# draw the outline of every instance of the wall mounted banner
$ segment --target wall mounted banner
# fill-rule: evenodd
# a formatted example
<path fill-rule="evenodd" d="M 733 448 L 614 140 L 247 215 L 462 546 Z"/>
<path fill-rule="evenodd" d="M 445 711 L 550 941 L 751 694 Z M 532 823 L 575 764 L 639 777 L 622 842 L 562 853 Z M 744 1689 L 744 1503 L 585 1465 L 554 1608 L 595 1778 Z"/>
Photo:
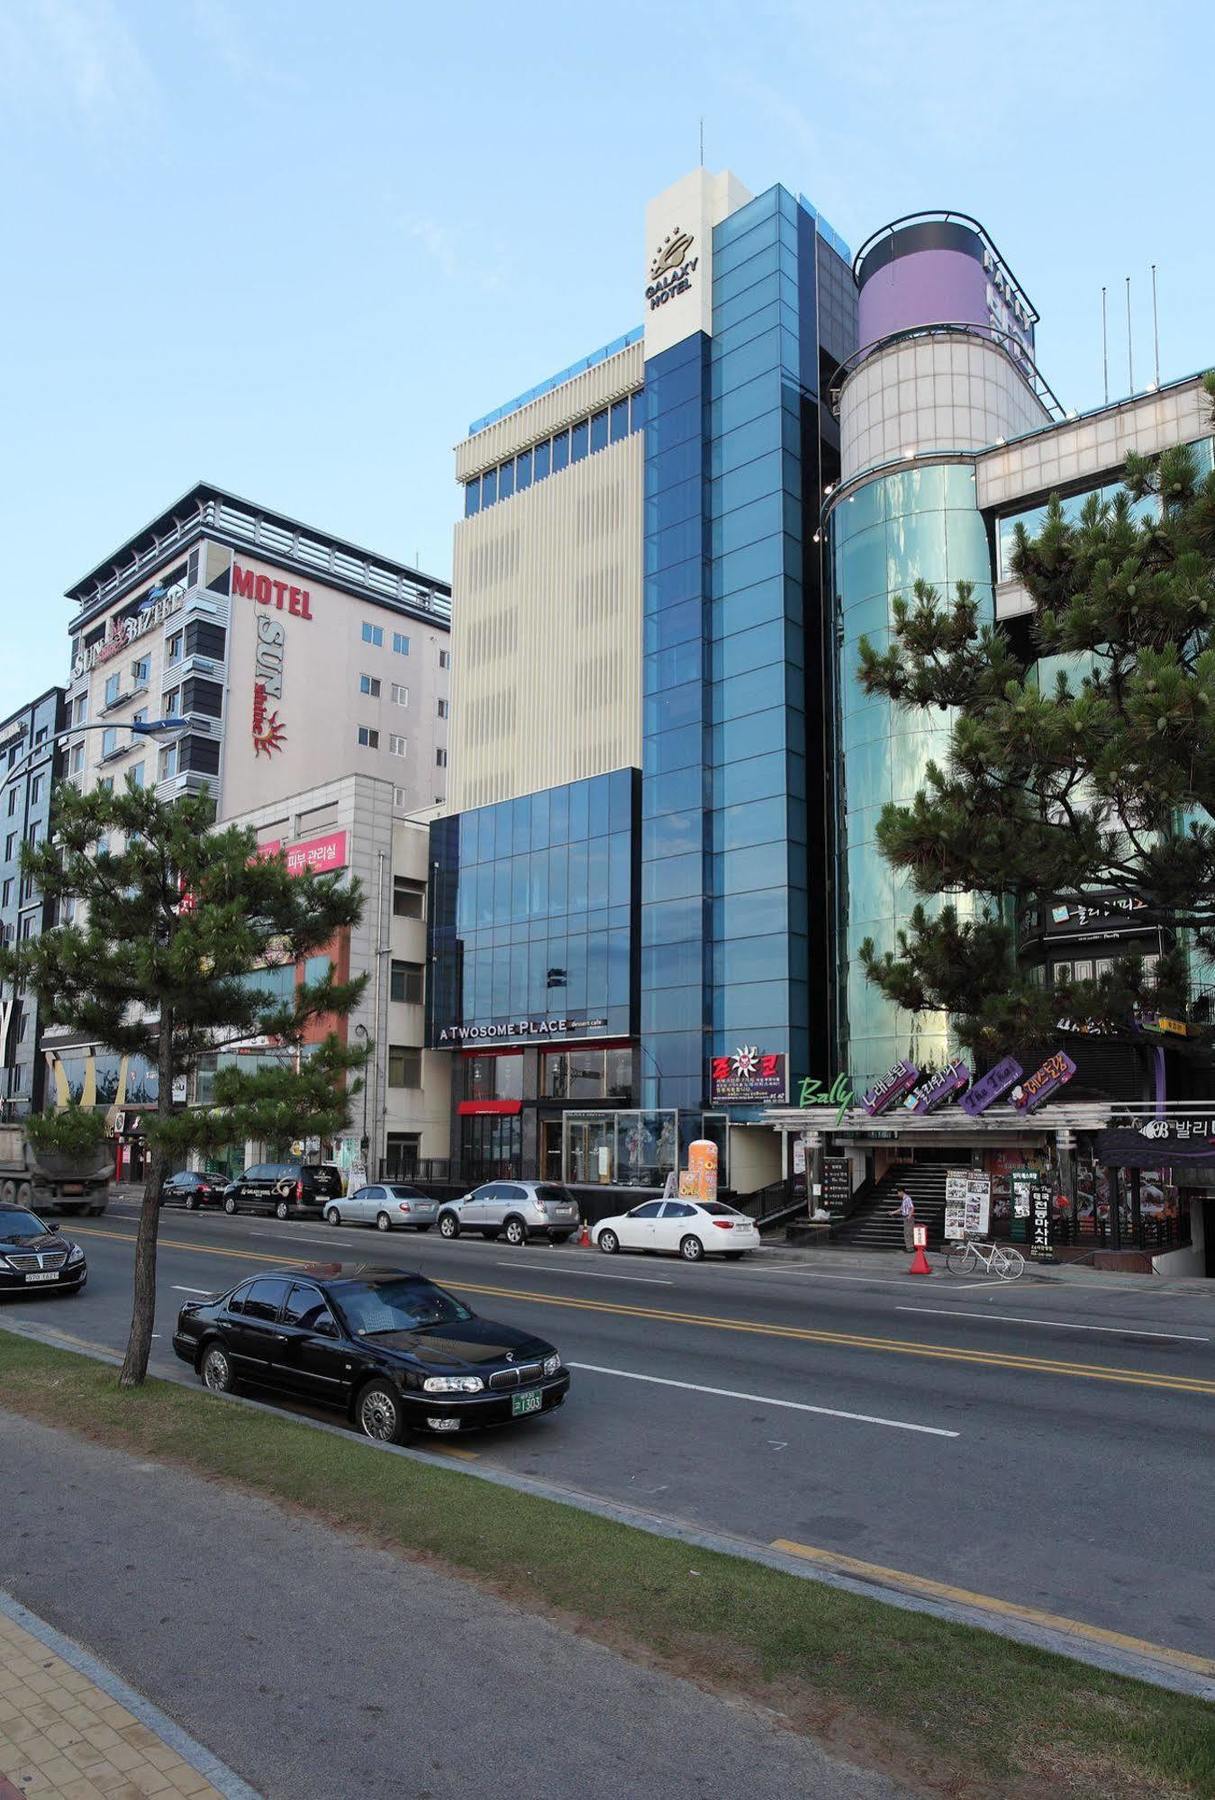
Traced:
<path fill-rule="evenodd" d="M 879 1115 L 916 1085 L 919 1079 L 919 1068 L 905 1060 L 899 1060 L 862 1098 L 861 1104 L 870 1117 Z"/>
<path fill-rule="evenodd" d="M 971 1117 L 978 1117 L 1022 1077 L 1024 1072 L 1020 1064 L 1011 1057 L 1003 1060 L 973 1084 L 969 1091 L 960 1098 L 959 1105 Z"/>
<path fill-rule="evenodd" d="M 1070 1081 L 1077 1071 L 1077 1066 L 1065 1052 L 1057 1052 L 1045 1061 L 1034 1074 L 1013 1088 L 1011 1098 L 1013 1105 L 1023 1112 L 1032 1112 L 1060 1087 Z"/>
<path fill-rule="evenodd" d="M 710 1104 L 785 1102 L 788 1096 L 787 1077 L 787 1057 L 782 1053 L 764 1053 L 754 1046 L 742 1045 L 732 1055 L 710 1058 Z"/>
<path fill-rule="evenodd" d="M 927 1115 L 945 1100 L 967 1086 L 971 1078 L 972 1070 L 963 1062 L 955 1060 L 929 1077 L 906 1097 L 902 1104 L 905 1109 L 917 1115 Z"/>
<path fill-rule="evenodd" d="M 1166 1166 L 1215 1164 L 1215 1115 L 1180 1115 L 1141 1118 L 1132 1122 L 1126 1121 L 1098 1134 L 1096 1141 L 1098 1160 L 1105 1165 L 1132 1168 L 1154 1168 Z"/>
<path fill-rule="evenodd" d="M 347 863 L 347 835 L 344 830 L 289 845 L 285 850 L 280 839 L 259 845 L 258 857 L 266 858 L 283 853 L 289 874 L 297 875 L 310 868 L 322 872 L 331 872 L 345 867 Z"/>

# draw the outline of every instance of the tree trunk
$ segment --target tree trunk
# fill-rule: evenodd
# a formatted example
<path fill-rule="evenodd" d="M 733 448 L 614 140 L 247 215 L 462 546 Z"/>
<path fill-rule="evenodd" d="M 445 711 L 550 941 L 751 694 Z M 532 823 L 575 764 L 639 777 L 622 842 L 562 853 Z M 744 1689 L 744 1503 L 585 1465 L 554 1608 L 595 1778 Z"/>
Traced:
<path fill-rule="evenodd" d="M 164 1152 L 157 1139 L 153 1144 L 146 1175 L 135 1249 L 133 1307 L 129 1339 L 120 1379 L 120 1387 L 140 1385 L 146 1377 L 155 1318 L 156 1290 L 156 1265 L 161 1191 L 166 1173 Z M 156 1110 L 157 1121 L 168 1119 L 173 1107 L 172 1013 L 162 1005 L 158 1041 L 158 1090 Z"/>

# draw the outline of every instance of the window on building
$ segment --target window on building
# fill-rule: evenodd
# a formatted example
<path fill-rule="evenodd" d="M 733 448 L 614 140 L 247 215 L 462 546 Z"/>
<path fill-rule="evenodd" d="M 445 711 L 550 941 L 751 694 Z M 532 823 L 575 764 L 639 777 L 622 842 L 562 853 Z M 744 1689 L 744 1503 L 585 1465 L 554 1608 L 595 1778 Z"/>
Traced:
<path fill-rule="evenodd" d="M 29 940 L 34 934 L 34 915 L 28 913 L 21 918 L 19 935 L 22 940 Z"/>
<path fill-rule="evenodd" d="M 441 767 L 446 767 L 448 759 L 446 748 L 438 747 L 435 752 L 436 766 Z"/>
<path fill-rule="evenodd" d="M 406 655 L 410 654 L 410 640 L 408 636 L 398 632 L 393 632 L 392 648 L 395 653 Z"/>
<path fill-rule="evenodd" d="M 148 719 L 148 709 L 145 707 L 136 710 L 132 716 L 132 725 L 139 724 L 145 724 Z"/>
<path fill-rule="evenodd" d="M 16 843 L 16 832 L 11 832 L 6 836 L 5 853 L 5 860 L 10 861 L 14 858 Z"/>
<path fill-rule="evenodd" d="M 57 913 L 57 922 L 64 924 L 70 924 L 75 920 L 77 899 L 73 896 L 64 897 L 58 904 Z"/>
<path fill-rule="evenodd" d="M 371 697 L 378 697 L 381 692 L 381 680 L 366 673 L 361 673 L 359 680 L 360 692 Z"/>
<path fill-rule="evenodd" d="M 450 666 L 450 652 L 444 649 L 440 649 L 438 655 L 438 663 L 440 669 L 448 669 Z"/>
<path fill-rule="evenodd" d="M 362 642 L 378 647 L 382 647 L 384 642 L 384 632 L 383 627 L 364 620 L 361 627 L 361 638 Z"/>
<path fill-rule="evenodd" d="M 75 704 L 75 723 L 79 725 L 87 721 L 88 715 L 88 695 L 84 694 L 77 697 Z"/>
<path fill-rule="evenodd" d="M 358 745 L 375 749 L 379 747 L 379 733 L 377 729 L 363 726 L 359 726 L 357 732 Z"/>
<path fill-rule="evenodd" d="M 420 1049 L 390 1045 L 388 1061 L 388 1087 L 417 1089 L 421 1087 L 421 1061 L 422 1053 Z"/>
<path fill-rule="evenodd" d="M 158 779 L 162 781 L 170 778 L 176 775 L 178 771 L 179 753 L 179 745 L 175 743 L 167 746 L 160 751 L 158 766 Z"/>
<path fill-rule="evenodd" d="M 440 698 L 437 702 L 437 716 L 442 719 L 446 719 L 449 714 L 449 703 L 446 699 Z"/>
<path fill-rule="evenodd" d="M 391 964 L 390 981 L 391 1000 L 410 1004 L 421 1004 L 423 1000 L 423 964 L 394 960 Z"/>
<path fill-rule="evenodd" d="M 112 793 L 114 788 L 114 781 L 112 776 L 106 776 L 99 779 L 97 785 L 98 790 L 107 793 Z"/>
<path fill-rule="evenodd" d="M 3 882 L 2 889 L 0 889 L 0 904 L 6 908 L 11 904 L 14 884 L 13 878 L 6 878 Z"/>
<path fill-rule="evenodd" d="M 166 665 L 172 665 L 178 663 L 182 659 L 183 649 L 183 635 L 180 631 L 169 635 L 166 644 Z"/>
<path fill-rule="evenodd" d="M 114 755 L 118 749 L 118 732 L 116 727 L 108 727 L 102 732 L 101 749 L 101 755 L 103 759 Z"/>
<path fill-rule="evenodd" d="M 605 409 L 593 415 L 590 421 L 590 448 L 593 453 L 607 446 L 609 439 L 609 411 Z"/>
<path fill-rule="evenodd" d="M 578 422 L 573 426 L 571 436 L 571 462 L 575 463 L 585 458 L 588 453 L 589 445 L 589 423 L 586 419 Z"/>
<path fill-rule="evenodd" d="M 304 982 L 311 987 L 318 986 L 328 981 L 333 973 L 333 965 L 330 957 L 318 954 L 307 958 L 304 964 Z"/>
<path fill-rule="evenodd" d="M 40 774 L 33 777 L 30 786 L 30 805 L 36 805 L 40 800 L 43 787 L 43 776 Z"/>
<path fill-rule="evenodd" d="M 174 687 L 163 692 L 162 697 L 162 716 L 169 718 L 178 717 L 181 691 L 179 687 Z"/>
<path fill-rule="evenodd" d="M 27 902 L 33 899 L 36 891 L 34 877 L 28 874 L 23 877 L 21 884 L 20 898 L 22 902 Z"/>
<path fill-rule="evenodd" d="M 135 660 L 132 664 L 132 676 L 133 688 L 138 689 L 147 686 L 150 679 L 150 658 L 142 657 Z"/>
<path fill-rule="evenodd" d="M 397 734 L 389 734 L 388 745 L 390 754 L 403 758 L 406 754 L 406 742 L 405 737 Z"/>
<path fill-rule="evenodd" d="M 117 702 L 121 697 L 121 673 L 114 673 L 106 678 L 104 690 L 104 702 L 107 707 Z"/>
<path fill-rule="evenodd" d="M 404 707 L 408 705 L 409 697 L 408 687 L 393 681 L 391 685 L 391 697 L 394 704 Z"/>
<path fill-rule="evenodd" d="M 143 788 L 145 785 L 145 765 L 141 763 L 128 772 L 129 779 L 136 788 Z"/>
<path fill-rule="evenodd" d="M 395 916 L 421 919 L 424 915 L 425 884 L 405 877 L 394 876 L 393 911 Z"/>
<path fill-rule="evenodd" d="M 15 784 L 10 786 L 8 798 L 8 815 L 11 817 L 16 813 L 19 790 Z"/>
<path fill-rule="evenodd" d="M 40 745 L 46 741 L 48 734 L 48 727 L 44 725 L 37 728 L 34 734 L 34 746 Z"/>
<path fill-rule="evenodd" d="M 521 1053 L 508 1053 L 501 1055 L 478 1055 L 462 1059 L 465 1098 L 480 1100 L 505 1099 L 521 1099 L 523 1091 L 523 1058 Z"/>
<path fill-rule="evenodd" d="M 405 809 L 407 806 L 407 798 L 405 788 L 398 786 L 394 786 L 394 807 L 398 809 Z"/>
<path fill-rule="evenodd" d="M 84 743 L 78 743 L 72 748 L 70 765 L 72 774 L 78 774 L 82 772 L 84 764 Z"/>

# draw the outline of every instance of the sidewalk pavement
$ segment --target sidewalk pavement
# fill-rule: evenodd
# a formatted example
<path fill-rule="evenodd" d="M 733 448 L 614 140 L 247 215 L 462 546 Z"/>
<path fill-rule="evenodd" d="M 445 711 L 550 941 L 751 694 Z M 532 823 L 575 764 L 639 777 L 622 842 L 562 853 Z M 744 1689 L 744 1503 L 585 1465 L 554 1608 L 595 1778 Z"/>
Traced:
<path fill-rule="evenodd" d="M 707 1795 L 744 1794 L 756 1800 L 906 1800 L 908 1788 L 836 1757 L 767 1713 L 628 1659 L 559 1622 L 524 1611 L 469 1582 L 358 1540 L 249 1494 L 0 1412 L 5 1474 L 5 1580 L 19 1599 L 89 1646 L 240 1771 L 264 1800 L 476 1800 L 523 1792 L 532 1800 L 704 1800 Z M 124 1789 L 93 1785 L 104 1795 L 186 1792 L 132 1782 Z M 45 1784 L 17 1790 L 42 1800 L 68 1790 Z"/>
<path fill-rule="evenodd" d="M 210 1755 L 94 1659 L 0 1592 L 0 1800 L 137 1800 L 157 1796 L 164 1800 L 233 1800 L 253 1793 Z"/>

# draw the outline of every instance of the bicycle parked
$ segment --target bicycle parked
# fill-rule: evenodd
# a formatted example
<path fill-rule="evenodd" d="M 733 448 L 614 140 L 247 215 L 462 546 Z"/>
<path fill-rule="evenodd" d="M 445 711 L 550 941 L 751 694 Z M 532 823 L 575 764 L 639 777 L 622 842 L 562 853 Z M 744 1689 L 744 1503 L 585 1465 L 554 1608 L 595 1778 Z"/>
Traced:
<path fill-rule="evenodd" d="M 984 1242 L 968 1237 L 959 1242 L 955 1241 L 950 1244 L 946 1258 L 947 1271 L 953 1273 L 969 1273 L 981 1267 L 990 1275 L 1001 1280 L 1016 1280 L 1024 1271 L 1025 1259 L 1019 1251 L 1010 1245 Z"/>

